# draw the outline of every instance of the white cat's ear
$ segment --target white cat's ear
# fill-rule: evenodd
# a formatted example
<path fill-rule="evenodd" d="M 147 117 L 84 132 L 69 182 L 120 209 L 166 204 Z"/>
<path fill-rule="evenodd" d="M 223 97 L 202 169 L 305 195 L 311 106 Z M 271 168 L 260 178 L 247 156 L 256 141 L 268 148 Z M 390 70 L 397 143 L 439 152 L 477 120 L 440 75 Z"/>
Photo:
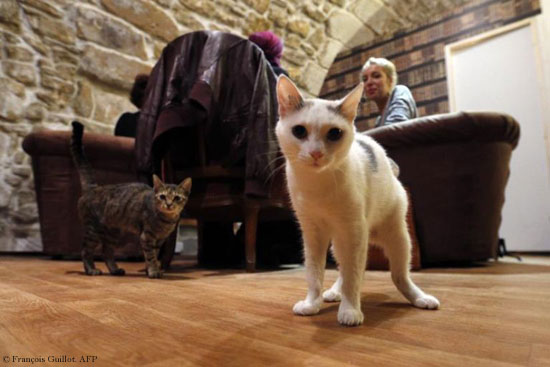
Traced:
<path fill-rule="evenodd" d="M 344 97 L 340 103 L 339 108 L 340 114 L 350 122 L 353 122 L 356 116 L 358 105 L 362 97 L 363 93 L 363 83 L 358 84 L 349 94 Z"/>
<path fill-rule="evenodd" d="M 164 184 L 160 178 L 155 174 L 153 176 L 153 186 L 155 191 L 157 191 L 163 187 L 164 185 Z"/>
<path fill-rule="evenodd" d="M 284 75 L 279 75 L 277 82 L 277 94 L 279 110 L 279 116 L 283 118 L 292 113 L 298 110 L 303 107 L 303 98 L 298 89 L 290 79 Z"/>

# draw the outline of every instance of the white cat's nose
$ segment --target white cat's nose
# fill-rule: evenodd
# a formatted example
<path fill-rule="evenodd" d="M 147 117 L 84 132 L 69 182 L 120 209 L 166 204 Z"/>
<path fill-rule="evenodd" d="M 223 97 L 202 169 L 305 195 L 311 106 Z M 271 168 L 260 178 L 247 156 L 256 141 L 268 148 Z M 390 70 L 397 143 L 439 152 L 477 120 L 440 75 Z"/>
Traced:
<path fill-rule="evenodd" d="M 317 160 L 323 157 L 324 154 L 321 151 L 318 150 L 310 152 L 310 156 L 315 160 Z"/>

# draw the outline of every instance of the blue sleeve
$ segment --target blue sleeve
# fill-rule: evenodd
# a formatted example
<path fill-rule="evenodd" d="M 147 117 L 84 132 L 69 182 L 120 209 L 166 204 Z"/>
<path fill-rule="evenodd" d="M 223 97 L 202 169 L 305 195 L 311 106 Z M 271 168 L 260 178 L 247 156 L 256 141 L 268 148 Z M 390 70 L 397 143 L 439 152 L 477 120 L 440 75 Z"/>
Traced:
<path fill-rule="evenodd" d="M 390 101 L 386 111 L 387 111 L 383 124 L 386 125 L 406 121 L 411 119 L 417 117 L 416 104 L 412 95 L 409 90 L 403 87 L 404 90 L 400 90 L 398 94 L 393 97 Z"/>

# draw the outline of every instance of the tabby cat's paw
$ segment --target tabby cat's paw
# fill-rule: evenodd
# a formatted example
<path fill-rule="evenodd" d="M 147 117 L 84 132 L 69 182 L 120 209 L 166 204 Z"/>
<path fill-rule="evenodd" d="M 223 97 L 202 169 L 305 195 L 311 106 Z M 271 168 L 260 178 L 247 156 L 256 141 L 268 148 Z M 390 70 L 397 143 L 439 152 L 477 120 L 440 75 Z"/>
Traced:
<path fill-rule="evenodd" d="M 419 297 L 414 301 L 413 305 L 416 307 L 424 309 L 438 309 L 440 305 L 440 303 L 437 298 L 434 297 L 430 295 L 424 295 L 420 297 Z"/>
<path fill-rule="evenodd" d="M 86 274 L 91 276 L 100 275 L 102 274 L 102 271 L 99 269 L 87 269 L 85 272 Z"/>
<path fill-rule="evenodd" d="M 350 308 L 344 309 L 340 308 L 338 314 L 338 321 L 341 325 L 348 326 L 355 326 L 359 325 L 363 323 L 364 317 L 362 311 Z"/>
<path fill-rule="evenodd" d="M 155 279 L 162 278 L 163 274 L 164 273 L 160 270 L 152 270 L 148 269 L 147 272 L 148 277 L 152 279 Z"/>
<path fill-rule="evenodd" d="M 115 269 L 116 270 L 110 272 L 111 275 L 116 276 L 121 276 L 125 275 L 125 270 L 121 268 L 119 268 Z"/>
<path fill-rule="evenodd" d="M 304 300 L 298 302 L 294 305 L 293 310 L 294 314 L 298 315 L 307 316 L 317 314 L 320 310 L 321 306 L 321 302 L 316 302 L 312 303 Z"/>
<path fill-rule="evenodd" d="M 327 289 L 323 294 L 323 300 L 326 302 L 337 302 L 341 301 L 341 293 L 333 290 L 331 289 Z"/>

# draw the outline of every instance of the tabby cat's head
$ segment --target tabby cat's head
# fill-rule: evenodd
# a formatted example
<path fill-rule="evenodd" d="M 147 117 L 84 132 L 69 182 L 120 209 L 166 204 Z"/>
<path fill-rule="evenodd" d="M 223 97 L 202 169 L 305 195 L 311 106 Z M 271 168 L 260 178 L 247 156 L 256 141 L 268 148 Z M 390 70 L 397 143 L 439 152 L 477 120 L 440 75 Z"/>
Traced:
<path fill-rule="evenodd" d="M 277 81 L 277 93 L 280 119 L 277 124 L 276 131 L 277 138 L 282 151 L 289 163 L 305 169 L 320 171 L 335 165 L 347 155 L 353 141 L 355 132 L 354 120 L 357 112 L 357 107 L 362 95 L 363 87 L 361 83 L 343 99 L 335 101 L 316 99 L 304 99 L 294 84 L 282 74 Z"/>
<path fill-rule="evenodd" d="M 181 213 L 188 199 L 191 188 L 191 178 L 187 178 L 178 185 L 163 183 L 159 176 L 153 175 L 155 199 L 155 203 L 157 210 L 169 215 L 175 215 Z"/>

